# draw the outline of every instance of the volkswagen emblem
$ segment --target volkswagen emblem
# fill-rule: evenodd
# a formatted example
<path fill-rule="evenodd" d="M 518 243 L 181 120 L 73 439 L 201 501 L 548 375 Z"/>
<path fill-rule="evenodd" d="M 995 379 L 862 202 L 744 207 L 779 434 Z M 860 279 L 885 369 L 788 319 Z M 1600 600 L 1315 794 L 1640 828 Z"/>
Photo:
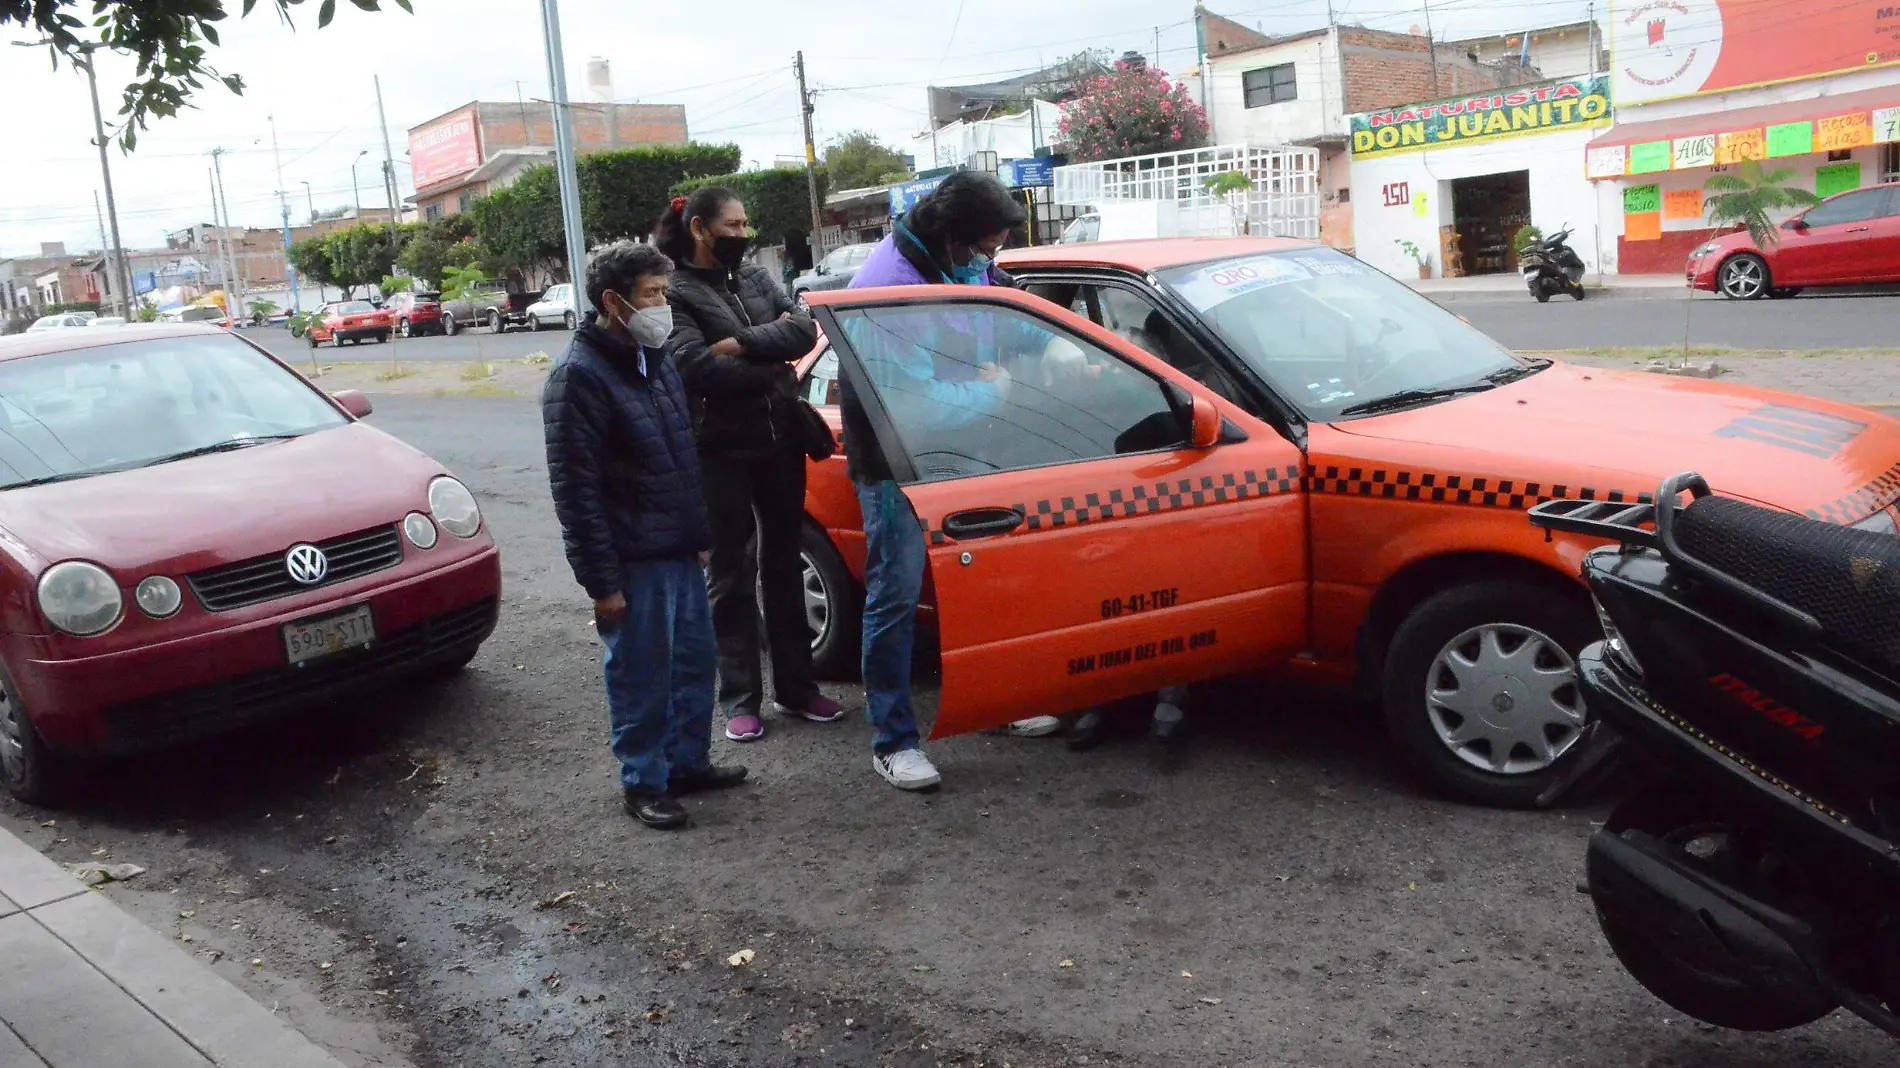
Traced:
<path fill-rule="evenodd" d="M 301 544 L 292 547 L 285 555 L 286 571 L 291 579 L 303 585 L 315 585 L 323 581 L 328 572 L 328 560 L 323 551 L 314 545 Z"/>

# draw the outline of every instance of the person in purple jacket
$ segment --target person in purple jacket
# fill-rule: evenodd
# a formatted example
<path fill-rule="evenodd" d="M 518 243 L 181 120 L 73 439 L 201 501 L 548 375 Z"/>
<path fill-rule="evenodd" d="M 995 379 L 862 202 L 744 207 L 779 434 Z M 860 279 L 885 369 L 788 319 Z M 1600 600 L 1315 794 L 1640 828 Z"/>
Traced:
<path fill-rule="evenodd" d="M 862 668 L 869 718 L 874 728 L 873 765 L 878 774 L 898 789 L 921 790 L 937 786 L 942 777 L 923 752 L 910 696 L 910 669 L 917 607 L 928 558 L 918 519 L 883 458 L 863 408 L 847 380 L 843 380 L 841 402 L 848 467 L 862 509 L 866 539 L 866 601 L 863 615 Z M 896 224 L 852 279 L 852 288 L 934 284 L 1014 284 L 992 262 L 1013 228 L 1023 223 L 1026 213 L 992 175 L 971 171 L 955 172 Z M 871 329 L 859 319 L 845 329 L 872 379 L 939 402 L 938 411 L 962 410 L 974 417 L 995 410 L 1011 384 L 1008 373 L 994 364 L 953 376 L 939 373 L 926 345 Z M 1013 734 L 1049 734 L 1060 728 L 1057 718 L 1045 716 L 1011 725 Z"/>

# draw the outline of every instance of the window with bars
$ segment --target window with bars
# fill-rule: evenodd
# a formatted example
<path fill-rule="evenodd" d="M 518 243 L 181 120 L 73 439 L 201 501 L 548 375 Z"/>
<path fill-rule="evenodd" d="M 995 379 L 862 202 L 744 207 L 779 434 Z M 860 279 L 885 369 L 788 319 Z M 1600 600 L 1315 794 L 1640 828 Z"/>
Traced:
<path fill-rule="evenodd" d="M 1900 182 L 1900 141 L 1880 146 L 1879 171 L 1879 181 L 1883 183 L 1890 182 Z"/>
<path fill-rule="evenodd" d="M 1289 63 L 1243 72 L 1244 106 L 1249 109 L 1298 99 L 1294 64 Z"/>

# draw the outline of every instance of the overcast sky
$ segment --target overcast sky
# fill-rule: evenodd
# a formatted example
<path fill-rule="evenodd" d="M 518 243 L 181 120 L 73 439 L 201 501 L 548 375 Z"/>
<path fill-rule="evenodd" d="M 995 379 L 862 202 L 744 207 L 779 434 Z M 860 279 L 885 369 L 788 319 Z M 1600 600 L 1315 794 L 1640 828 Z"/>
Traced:
<path fill-rule="evenodd" d="M 991 80 L 1030 70 L 1087 47 L 1156 52 L 1156 23 L 1162 67 L 1177 72 L 1194 63 L 1192 0 L 935 0 L 706 0 L 684 5 L 615 0 L 560 0 L 569 93 L 581 99 L 588 57 L 609 58 L 617 100 L 684 104 L 694 140 L 737 142 L 750 162 L 802 154 L 792 52 L 803 48 L 816 98 L 818 142 L 854 129 L 869 129 L 900 148 L 925 128 L 925 86 Z M 352 204 L 351 161 L 370 150 L 356 170 L 364 205 L 383 204 L 378 165 L 383 153 L 372 76 L 379 75 L 402 195 L 413 192 L 404 153 L 408 128 L 472 99 L 548 98 L 548 81 L 536 0 L 414 0 L 415 14 L 362 12 L 343 2 L 331 27 L 314 29 L 315 1 L 302 5 L 295 31 L 278 21 L 268 0 L 243 20 L 233 11 L 211 56 L 221 72 L 242 74 L 250 88 L 240 98 L 214 83 L 197 94 L 195 110 L 155 122 L 129 157 L 113 147 L 111 161 L 123 242 L 129 247 L 159 247 L 166 232 L 210 219 L 207 149 L 223 146 L 223 180 L 235 223 L 276 227 L 280 221 L 269 117 L 273 112 L 294 225 L 308 219 L 312 197 L 319 210 Z M 101 186 L 84 75 L 67 66 L 51 71 L 44 51 L 0 46 L 0 99 L 8 102 L 0 186 L 0 255 L 35 255 L 42 241 L 62 241 L 74 252 L 101 245 L 93 195 Z M 1581 19 L 1586 5 L 1577 0 L 1432 0 L 1432 25 L 1440 37 L 1498 32 Z M 1210 9 L 1273 34 L 1324 25 L 1328 0 L 1215 0 Z M 1337 18 L 1395 31 L 1423 23 L 1418 0 L 1332 0 Z M 100 57 L 101 98 L 110 126 L 132 65 L 121 57 Z M 15 29 L 0 41 L 29 40 Z"/>

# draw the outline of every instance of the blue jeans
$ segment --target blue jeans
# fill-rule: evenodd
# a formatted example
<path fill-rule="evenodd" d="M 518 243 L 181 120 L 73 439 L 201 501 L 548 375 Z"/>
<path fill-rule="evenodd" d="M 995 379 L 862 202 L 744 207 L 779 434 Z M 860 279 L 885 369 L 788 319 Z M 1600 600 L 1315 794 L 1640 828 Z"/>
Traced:
<path fill-rule="evenodd" d="M 666 791 L 671 773 L 703 769 L 709 765 L 716 655 L 705 576 L 695 556 L 641 561 L 626 566 L 623 593 L 629 608 L 620 622 L 600 634 L 605 648 L 603 662 L 612 750 L 621 763 L 621 782 L 626 788 L 657 793 Z"/>
<path fill-rule="evenodd" d="M 913 508 L 895 482 L 855 483 L 866 535 L 865 598 L 862 637 L 862 675 L 866 693 L 866 713 L 875 731 L 873 750 L 881 755 L 919 747 L 919 734 L 910 694 L 910 676 L 915 630 L 915 618 L 927 562 L 926 543 Z"/>

